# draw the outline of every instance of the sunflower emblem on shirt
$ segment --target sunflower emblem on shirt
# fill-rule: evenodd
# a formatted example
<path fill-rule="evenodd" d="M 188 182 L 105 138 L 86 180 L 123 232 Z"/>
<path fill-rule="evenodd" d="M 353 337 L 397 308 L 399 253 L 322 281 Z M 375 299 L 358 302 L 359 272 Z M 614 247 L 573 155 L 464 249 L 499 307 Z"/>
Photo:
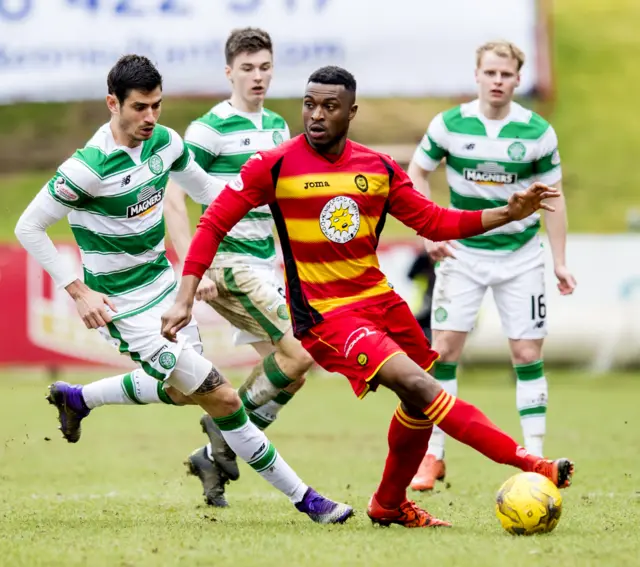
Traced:
<path fill-rule="evenodd" d="M 360 215 L 357 203 L 349 197 L 340 196 L 329 200 L 323 208 L 320 217 L 320 227 L 324 235 L 333 242 L 343 244 L 353 239 L 357 234 L 360 227 Z"/>

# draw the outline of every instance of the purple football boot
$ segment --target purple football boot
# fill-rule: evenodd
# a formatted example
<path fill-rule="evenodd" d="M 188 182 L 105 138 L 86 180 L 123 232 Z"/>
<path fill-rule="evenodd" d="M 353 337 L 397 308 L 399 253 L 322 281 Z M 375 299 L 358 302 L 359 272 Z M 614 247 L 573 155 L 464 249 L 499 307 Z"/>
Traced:
<path fill-rule="evenodd" d="M 81 421 L 90 414 L 90 410 L 86 405 L 82 393 L 82 385 L 72 385 L 66 382 L 58 381 L 49 386 L 49 393 L 46 399 L 57 408 L 60 425 L 60 429 L 65 439 L 70 443 L 75 443 L 79 440 L 81 433 Z"/>
<path fill-rule="evenodd" d="M 321 495 L 312 488 L 308 488 L 302 501 L 294 505 L 299 511 L 307 514 L 314 522 L 322 524 L 342 524 L 354 514 L 353 507 L 341 503 L 335 502 Z"/>

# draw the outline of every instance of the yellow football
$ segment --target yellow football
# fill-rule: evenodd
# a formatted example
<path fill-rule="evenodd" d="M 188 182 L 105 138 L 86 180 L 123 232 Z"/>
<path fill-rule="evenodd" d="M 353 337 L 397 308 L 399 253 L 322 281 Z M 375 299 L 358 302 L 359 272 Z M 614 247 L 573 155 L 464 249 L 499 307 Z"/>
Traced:
<path fill-rule="evenodd" d="M 514 535 L 528 535 L 551 532 L 559 522 L 562 510 L 562 497 L 557 487 L 546 477 L 536 473 L 519 473 L 508 479 L 499 489 L 496 498 L 496 514 L 503 528 L 508 532 Z"/>

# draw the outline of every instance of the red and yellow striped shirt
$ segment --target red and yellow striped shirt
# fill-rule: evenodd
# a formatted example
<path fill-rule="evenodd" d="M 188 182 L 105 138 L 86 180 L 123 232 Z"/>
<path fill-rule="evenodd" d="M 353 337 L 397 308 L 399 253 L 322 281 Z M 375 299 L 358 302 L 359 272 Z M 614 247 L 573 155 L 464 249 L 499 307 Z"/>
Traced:
<path fill-rule="evenodd" d="M 230 229 L 251 209 L 264 204 L 270 205 L 280 239 L 284 259 L 288 301 L 296 337 L 324 319 L 354 308 L 384 300 L 393 292 L 379 266 L 375 250 L 388 212 L 423 236 L 435 240 L 458 239 L 482 233 L 481 211 L 454 211 L 439 207 L 415 190 L 406 174 L 390 157 L 348 140 L 338 161 L 330 161 L 312 149 L 304 136 L 299 136 L 274 149 L 256 154 L 244 166 L 238 178 L 229 184 L 203 214 L 186 259 L 183 274 L 201 277 L 212 261 L 219 244 Z"/>

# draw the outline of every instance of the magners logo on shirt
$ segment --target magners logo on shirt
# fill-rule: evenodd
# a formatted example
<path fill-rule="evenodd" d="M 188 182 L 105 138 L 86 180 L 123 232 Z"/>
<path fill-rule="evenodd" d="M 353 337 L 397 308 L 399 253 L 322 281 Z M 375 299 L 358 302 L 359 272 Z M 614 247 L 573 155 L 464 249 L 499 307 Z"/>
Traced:
<path fill-rule="evenodd" d="M 127 207 L 127 218 L 132 218 L 146 214 L 149 211 L 163 199 L 163 190 L 153 186 L 147 186 L 138 193 L 138 199 L 136 203 Z"/>
<path fill-rule="evenodd" d="M 507 185 L 516 183 L 518 179 L 517 174 L 506 172 L 504 166 L 494 162 L 480 163 L 476 168 L 464 168 L 464 179 L 471 182 L 483 185 Z"/>

